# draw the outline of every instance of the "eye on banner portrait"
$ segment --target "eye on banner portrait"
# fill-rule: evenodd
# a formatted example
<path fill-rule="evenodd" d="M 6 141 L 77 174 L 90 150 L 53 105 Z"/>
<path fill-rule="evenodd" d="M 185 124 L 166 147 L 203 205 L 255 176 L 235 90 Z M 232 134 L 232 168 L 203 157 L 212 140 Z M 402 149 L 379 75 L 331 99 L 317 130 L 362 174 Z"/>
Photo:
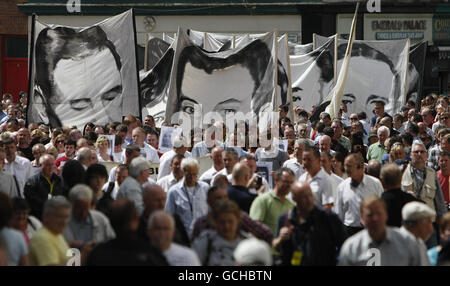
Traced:
<path fill-rule="evenodd" d="M 119 15 L 112 17 L 92 26 L 86 27 L 71 27 L 45 23 L 35 20 L 33 24 L 33 46 L 30 79 L 29 102 L 27 112 L 27 122 L 43 123 L 50 124 L 51 128 L 64 125 L 83 128 L 86 123 L 104 124 L 116 121 L 122 122 L 122 117 L 131 114 L 140 116 L 138 78 L 134 18 L 133 11 L 130 10 Z"/>
<path fill-rule="evenodd" d="M 353 44 L 347 78 L 342 101 L 347 103 L 348 113 L 365 111 L 368 117 L 373 117 L 373 107 L 372 103 L 376 101 L 381 101 L 385 102 L 385 111 L 392 115 L 399 111 L 401 107 L 405 102 L 409 46 L 409 39 L 402 40 L 380 41 L 365 41 L 355 40 Z M 337 70 L 339 71 L 344 57 L 348 40 L 338 39 L 336 62 L 337 60 Z M 321 45 L 330 38 L 314 35 L 316 45 Z"/>
<path fill-rule="evenodd" d="M 259 38 L 240 48 L 213 53 L 205 51 L 196 45 L 183 30 L 179 28 L 169 88 L 167 107 L 165 115 L 166 120 L 170 119 L 178 123 L 178 117 L 171 118 L 176 113 L 182 111 L 190 117 L 191 123 L 198 124 L 194 127 L 201 127 L 203 116 L 209 112 L 216 112 L 225 120 L 227 114 L 233 115 L 238 112 L 246 113 L 251 112 L 258 116 L 263 112 L 273 112 L 273 100 L 276 95 L 276 66 L 275 66 L 277 50 L 276 36 L 274 32 L 268 33 L 263 37 Z M 197 109 L 197 113 L 201 118 L 194 118 L 194 113 Z"/>

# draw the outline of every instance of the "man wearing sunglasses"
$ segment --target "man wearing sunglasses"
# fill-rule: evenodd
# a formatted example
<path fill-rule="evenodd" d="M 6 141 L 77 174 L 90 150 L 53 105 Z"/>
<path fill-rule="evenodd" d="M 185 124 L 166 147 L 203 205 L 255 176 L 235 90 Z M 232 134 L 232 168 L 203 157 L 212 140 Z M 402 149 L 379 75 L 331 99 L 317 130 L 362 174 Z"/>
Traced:
<path fill-rule="evenodd" d="M 447 212 L 443 195 L 439 181 L 435 171 L 431 168 L 426 166 L 427 156 L 427 151 L 425 147 L 422 143 L 415 142 L 412 146 L 411 153 L 411 160 L 403 174 L 402 181 L 402 190 L 410 193 L 425 203 L 431 208 L 436 211 L 437 216 L 439 219 Z M 427 246 L 430 247 L 437 245 L 437 235 L 436 228 L 437 230 L 436 218 L 431 219 L 435 227 L 435 231 L 431 237 L 427 242 Z"/>

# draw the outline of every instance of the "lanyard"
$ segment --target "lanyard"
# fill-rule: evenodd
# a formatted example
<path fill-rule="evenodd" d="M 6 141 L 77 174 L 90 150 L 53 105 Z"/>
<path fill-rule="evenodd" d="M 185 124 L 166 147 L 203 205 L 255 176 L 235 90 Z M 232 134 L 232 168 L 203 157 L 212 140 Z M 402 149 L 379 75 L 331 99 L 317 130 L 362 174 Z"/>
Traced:
<path fill-rule="evenodd" d="M 190 210 L 193 217 L 193 203 L 192 203 L 189 195 L 189 191 L 188 191 L 186 186 L 183 186 L 183 190 L 185 193 L 187 197 L 190 208 Z M 194 189 L 192 196 L 193 194 L 193 199 L 195 199 L 195 186 Z"/>

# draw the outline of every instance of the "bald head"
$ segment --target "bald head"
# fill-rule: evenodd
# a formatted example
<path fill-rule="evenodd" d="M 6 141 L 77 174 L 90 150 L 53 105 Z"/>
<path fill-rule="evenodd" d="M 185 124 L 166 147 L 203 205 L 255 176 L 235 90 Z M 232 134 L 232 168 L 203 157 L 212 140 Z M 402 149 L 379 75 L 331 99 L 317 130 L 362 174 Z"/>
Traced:
<path fill-rule="evenodd" d="M 248 181 L 250 178 L 250 168 L 245 164 L 241 163 L 237 163 L 233 168 L 232 174 L 233 184 L 234 185 L 248 186 L 247 185 Z"/>
<path fill-rule="evenodd" d="M 330 152 L 331 146 L 331 138 L 327 135 L 322 135 L 320 138 L 319 143 L 319 147 L 321 152 Z"/>
<path fill-rule="evenodd" d="M 144 209 L 144 215 L 149 215 L 155 211 L 160 210 L 164 210 L 165 205 L 166 201 L 166 194 L 163 189 L 163 188 L 156 184 L 146 184 L 143 189 L 143 194 L 142 192 L 143 197 Z"/>
<path fill-rule="evenodd" d="M 91 163 L 91 149 L 87 147 L 83 147 L 78 150 L 77 160 L 84 165 L 88 167 Z"/>
<path fill-rule="evenodd" d="M 380 176 L 381 163 L 377 160 L 376 159 L 372 159 L 368 161 L 367 172 L 368 174 L 377 178 L 381 177 Z"/>
<path fill-rule="evenodd" d="M 313 208 L 314 206 L 314 196 L 312 192 L 311 188 L 308 182 L 302 181 L 295 181 L 291 186 L 292 197 L 295 202 L 296 202 L 298 210 L 301 216 L 302 215 L 307 216 Z"/>

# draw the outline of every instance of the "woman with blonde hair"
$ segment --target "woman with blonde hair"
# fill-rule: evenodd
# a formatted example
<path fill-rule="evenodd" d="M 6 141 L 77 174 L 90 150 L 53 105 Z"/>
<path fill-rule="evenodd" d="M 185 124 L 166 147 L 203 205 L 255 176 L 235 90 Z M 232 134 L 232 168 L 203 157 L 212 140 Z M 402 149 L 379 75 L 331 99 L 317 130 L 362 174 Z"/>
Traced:
<path fill-rule="evenodd" d="M 389 158 L 389 163 L 395 163 L 396 160 L 406 160 L 406 152 L 405 152 L 403 144 L 397 142 L 395 143 L 394 143 L 390 149 Z"/>
<path fill-rule="evenodd" d="M 99 136 L 96 141 L 95 146 L 97 150 L 97 155 L 99 163 L 100 162 L 106 162 L 113 161 L 113 159 L 109 153 L 108 152 L 110 148 L 110 143 L 107 137 L 103 136 Z"/>
<path fill-rule="evenodd" d="M 57 150 L 58 155 L 54 158 L 56 158 L 60 157 L 59 155 L 62 154 L 61 156 L 63 156 L 65 152 L 65 149 L 64 144 L 67 139 L 68 138 L 64 135 L 66 134 L 61 134 L 57 136 L 56 136 L 53 142 L 53 145 Z"/>

